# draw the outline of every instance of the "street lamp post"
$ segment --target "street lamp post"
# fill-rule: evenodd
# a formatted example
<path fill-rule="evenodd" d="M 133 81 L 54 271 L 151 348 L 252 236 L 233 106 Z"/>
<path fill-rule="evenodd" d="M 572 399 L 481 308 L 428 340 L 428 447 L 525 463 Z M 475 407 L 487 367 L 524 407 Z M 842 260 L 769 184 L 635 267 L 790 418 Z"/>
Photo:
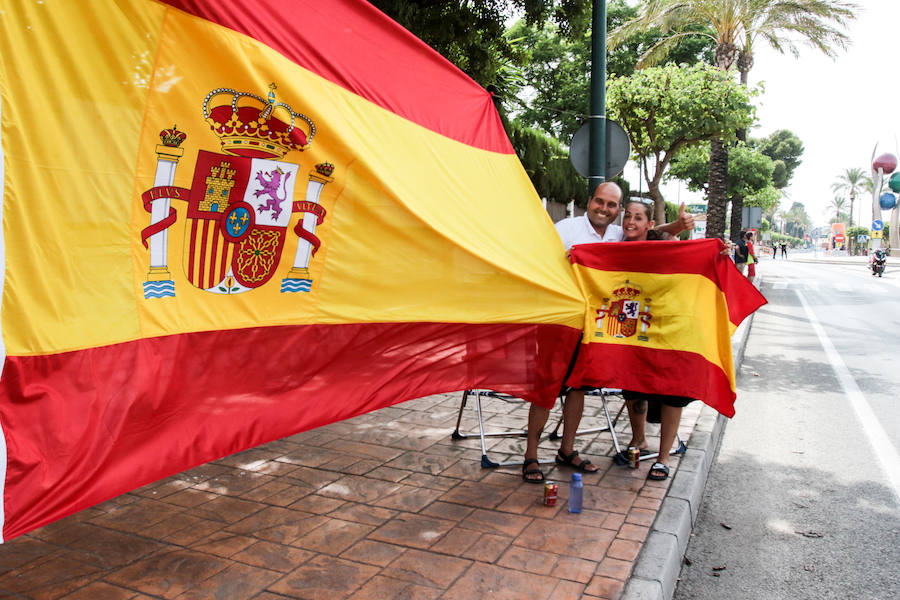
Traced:
<path fill-rule="evenodd" d="M 591 89 L 589 130 L 590 134 L 589 159 L 589 196 L 596 187 L 605 181 L 606 165 L 606 119 L 605 108 L 606 100 L 605 95 L 606 73 L 606 0 L 594 0 L 592 18 L 592 48 Z"/>

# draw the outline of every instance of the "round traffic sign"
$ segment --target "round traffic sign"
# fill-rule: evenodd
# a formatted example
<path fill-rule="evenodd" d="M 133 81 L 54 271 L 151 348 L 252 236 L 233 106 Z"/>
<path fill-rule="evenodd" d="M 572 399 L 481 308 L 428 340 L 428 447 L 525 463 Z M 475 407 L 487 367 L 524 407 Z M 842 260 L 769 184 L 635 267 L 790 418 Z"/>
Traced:
<path fill-rule="evenodd" d="M 606 152 L 605 179 L 610 179 L 620 174 L 627 162 L 631 147 L 627 134 L 619 124 L 606 118 Z M 573 166 L 582 177 L 589 177 L 590 122 L 582 125 L 572 138 L 570 146 L 570 160 Z"/>
<path fill-rule="evenodd" d="M 838 234 L 834 235 L 834 241 L 839 244 L 844 242 L 845 238 L 844 234 Z"/>
<path fill-rule="evenodd" d="M 873 231 L 880 231 L 884 229 L 884 224 L 882 220 L 878 219 L 877 219 L 875 220 L 874 220 L 871 227 Z"/>

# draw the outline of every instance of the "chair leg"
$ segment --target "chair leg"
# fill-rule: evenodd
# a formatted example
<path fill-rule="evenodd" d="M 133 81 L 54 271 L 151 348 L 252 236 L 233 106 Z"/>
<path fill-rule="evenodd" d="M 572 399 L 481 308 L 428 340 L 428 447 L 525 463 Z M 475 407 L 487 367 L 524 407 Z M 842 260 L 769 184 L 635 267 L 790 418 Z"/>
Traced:
<path fill-rule="evenodd" d="M 468 436 L 461 434 L 459 430 L 460 428 L 463 412 L 467 404 L 467 401 L 470 390 L 465 390 L 462 397 L 455 429 L 454 430 L 451 435 L 452 440 L 460 440 L 467 439 Z"/>

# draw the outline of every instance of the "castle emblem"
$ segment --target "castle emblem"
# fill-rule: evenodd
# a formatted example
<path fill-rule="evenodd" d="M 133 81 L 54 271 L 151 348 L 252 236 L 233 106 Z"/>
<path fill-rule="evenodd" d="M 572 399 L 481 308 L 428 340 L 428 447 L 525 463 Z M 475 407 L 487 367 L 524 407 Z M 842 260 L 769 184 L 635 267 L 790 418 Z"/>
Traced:
<path fill-rule="evenodd" d="M 276 98 L 272 84 L 267 98 L 226 88 L 212 90 L 203 101 L 202 110 L 205 121 L 221 142 L 221 152 L 199 150 L 190 189 L 173 186 L 175 170 L 185 150 L 180 146 L 188 137 L 174 127 L 160 132 L 161 145 L 156 148 L 158 159 L 154 186 L 142 195 L 145 210 L 151 214 L 150 225 L 142 231 L 142 241 L 150 255 L 150 267 L 144 287 L 145 298 L 175 296 L 175 285 L 168 266 L 168 230 L 178 219 L 172 200 L 187 201 L 182 268 L 186 278 L 193 286 L 211 293 L 234 294 L 246 292 L 262 286 L 274 277 L 284 248 L 289 241 L 288 228 L 292 213 L 304 213 L 293 230 L 298 239 L 293 266 L 282 280 L 281 292 L 309 292 L 312 282 L 307 267 L 322 243 L 314 233 L 327 215 L 319 200 L 323 187 L 332 181 L 333 164 L 319 163 L 309 171 L 305 200 L 294 201 L 295 185 L 301 173 L 301 165 L 284 160 L 285 154 L 307 150 L 316 134 L 315 123 Z"/>
<path fill-rule="evenodd" d="M 652 316 L 650 312 L 651 297 L 642 297 L 642 288 L 626 280 L 614 289 L 611 298 L 607 297 L 603 298 L 603 304 L 597 311 L 596 329 L 595 336 L 600 337 L 607 335 L 619 338 L 627 338 L 635 335 L 640 327 L 640 335 L 636 338 L 641 341 L 649 341 L 646 335 Z"/>

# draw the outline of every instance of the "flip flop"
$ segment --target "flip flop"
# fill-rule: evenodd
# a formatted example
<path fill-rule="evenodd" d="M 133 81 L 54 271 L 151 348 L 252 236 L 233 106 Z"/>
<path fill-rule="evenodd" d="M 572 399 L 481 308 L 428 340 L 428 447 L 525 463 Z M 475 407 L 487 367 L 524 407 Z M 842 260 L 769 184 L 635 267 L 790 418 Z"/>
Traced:
<path fill-rule="evenodd" d="M 558 450 L 555 460 L 556 464 L 561 465 L 569 466 L 582 473 L 595 473 L 600 469 L 587 469 L 587 465 L 592 465 L 591 461 L 587 459 L 583 459 L 579 464 L 576 464 L 572 461 L 578 456 L 579 452 L 575 450 L 567 456 L 560 450 Z"/>
<path fill-rule="evenodd" d="M 647 477 L 650 480 L 661 481 L 667 479 L 669 475 L 670 471 L 669 467 L 659 462 L 655 462 L 651 467 Z M 662 473 L 661 475 L 653 472 Z"/>
<path fill-rule="evenodd" d="M 522 475 L 524 481 L 528 483 L 539 484 L 544 483 L 544 475 L 540 468 L 536 468 L 528 469 L 528 466 L 533 464 L 538 465 L 540 464 L 538 460 L 534 458 L 528 458 L 524 460 L 522 467 L 523 472 Z M 529 478 L 529 475 L 540 475 L 540 478 Z"/>

